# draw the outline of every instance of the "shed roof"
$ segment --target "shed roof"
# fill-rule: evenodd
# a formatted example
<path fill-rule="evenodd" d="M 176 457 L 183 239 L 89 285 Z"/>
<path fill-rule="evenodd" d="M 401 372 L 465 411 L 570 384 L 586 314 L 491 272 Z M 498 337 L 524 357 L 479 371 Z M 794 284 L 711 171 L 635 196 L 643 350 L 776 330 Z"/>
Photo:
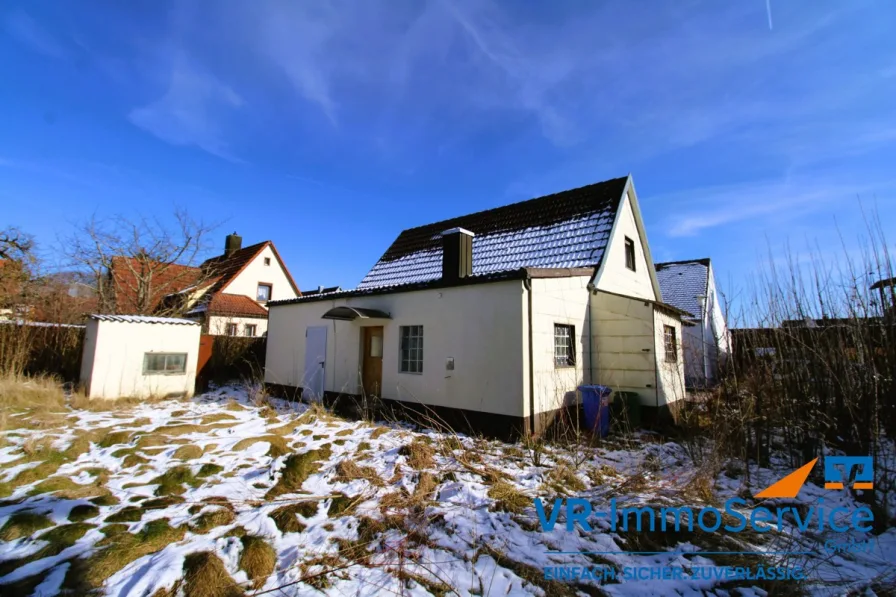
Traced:
<path fill-rule="evenodd" d="M 213 315 L 266 318 L 268 314 L 267 310 L 248 296 L 223 293 L 213 295 L 206 309 L 209 314 Z"/>
<path fill-rule="evenodd" d="M 119 315 L 93 314 L 89 316 L 92 320 L 103 321 L 133 323 L 160 324 L 187 325 L 199 325 L 198 322 L 186 319 L 162 317 L 135 315 Z"/>
<path fill-rule="evenodd" d="M 655 264 L 656 272 L 661 291 L 663 301 L 677 308 L 690 313 L 699 318 L 703 318 L 703 307 L 697 297 L 706 295 L 708 286 L 710 258 L 703 258 L 694 260 L 659 263 Z"/>
<path fill-rule="evenodd" d="M 483 276 L 529 268 L 563 268 L 594 267 L 600 263 L 628 178 L 621 177 L 566 191 L 405 230 L 401 233 L 359 284 L 358 290 L 426 282 L 442 276 L 442 235 L 446 230 L 462 228 L 473 233 L 473 276 Z"/>

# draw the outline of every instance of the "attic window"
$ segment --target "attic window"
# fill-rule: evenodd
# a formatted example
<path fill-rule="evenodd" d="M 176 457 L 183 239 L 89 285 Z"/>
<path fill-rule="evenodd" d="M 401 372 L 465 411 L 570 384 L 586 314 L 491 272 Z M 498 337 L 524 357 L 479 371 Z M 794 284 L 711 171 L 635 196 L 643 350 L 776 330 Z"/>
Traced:
<path fill-rule="evenodd" d="M 271 261 L 270 257 L 265 257 L 263 261 L 265 266 L 270 266 L 271 262 Z"/>
<path fill-rule="evenodd" d="M 636 271 L 635 260 L 635 248 L 634 241 L 626 236 L 625 239 L 625 263 L 626 267 L 632 271 Z"/>

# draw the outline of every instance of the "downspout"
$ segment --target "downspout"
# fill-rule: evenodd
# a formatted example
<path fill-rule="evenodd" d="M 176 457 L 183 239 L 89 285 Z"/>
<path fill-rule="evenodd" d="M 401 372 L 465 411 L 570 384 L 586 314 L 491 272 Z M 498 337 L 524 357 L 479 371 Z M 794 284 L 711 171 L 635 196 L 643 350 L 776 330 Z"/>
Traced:
<path fill-rule="evenodd" d="M 589 384 L 593 385 L 597 382 L 594 377 L 594 366 L 593 347 L 594 341 L 592 323 L 592 298 L 597 295 L 597 291 L 593 284 L 594 275 L 586 287 L 589 297 L 588 306 L 588 339 L 589 361 Z"/>
<path fill-rule="evenodd" d="M 529 395 L 530 421 L 529 428 L 530 434 L 534 437 L 536 429 L 535 421 L 534 372 L 534 353 L 533 349 L 534 345 L 532 287 L 531 278 L 528 274 L 523 281 L 523 285 L 527 293 L 528 341 L 529 380 Z"/>
<path fill-rule="evenodd" d="M 658 413 L 659 407 L 660 370 L 661 365 L 659 359 L 659 352 L 656 347 L 657 343 L 656 324 L 656 306 L 652 303 L 648 303 L 651 307 L 651 316 L 653 324 L 653 334 L 655 363 L 655 407 Z"/>

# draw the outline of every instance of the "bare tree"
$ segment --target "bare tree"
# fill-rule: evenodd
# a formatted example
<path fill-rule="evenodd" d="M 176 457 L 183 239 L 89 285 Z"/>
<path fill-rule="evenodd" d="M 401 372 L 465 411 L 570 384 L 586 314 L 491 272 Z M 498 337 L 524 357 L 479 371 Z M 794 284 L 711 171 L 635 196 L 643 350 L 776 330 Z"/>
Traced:
<path fill-rule="evenodd" d="M 33 238 L 16 227 L 9 227 L 0 231 L 0 308 L 10 308 L 26 304 L 30 293 L 32 279 L 36 265 L 35 247 Z"/>
<path fill-rule="evenodd" d="M 99 219 L 95 216 L 79 226 L 73 234 L 63 240 L 62 252 L 71 265 L 89 274 L 96 283 L 97 305 L 100 312 L 123 314 L 180 314 L 188 304 L 189 288 L 202 286 L 215 273 L 199 268 L 201 257 L 208 247 L 209 234 L 217 227 L 193 218 L 185 211 L 177 210 L 171 223 L 164 223 L 157 219 L 142 216 L 132 219 L 120 215 L 107 219 Z M 183 300 L 172 300 L 172 295 L 184 291 Z"/>

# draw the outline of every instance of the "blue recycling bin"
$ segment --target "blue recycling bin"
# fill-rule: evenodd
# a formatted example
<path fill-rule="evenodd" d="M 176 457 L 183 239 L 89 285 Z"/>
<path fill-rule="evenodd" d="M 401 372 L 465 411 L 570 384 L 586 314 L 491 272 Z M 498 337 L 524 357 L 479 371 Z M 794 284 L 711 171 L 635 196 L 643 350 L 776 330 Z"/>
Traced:
<path fill-rule="evenodd" d="M 612 391 L 611 388 L 600 385 L 584 385 L 577 387 L 581 393 L 583 403 L 585 420 L 587 428 L 594 433 L 598 433 L 600 437 L 606 437 L 609 433 L 610 424 L 609 405 L 609 396 Z"/>

